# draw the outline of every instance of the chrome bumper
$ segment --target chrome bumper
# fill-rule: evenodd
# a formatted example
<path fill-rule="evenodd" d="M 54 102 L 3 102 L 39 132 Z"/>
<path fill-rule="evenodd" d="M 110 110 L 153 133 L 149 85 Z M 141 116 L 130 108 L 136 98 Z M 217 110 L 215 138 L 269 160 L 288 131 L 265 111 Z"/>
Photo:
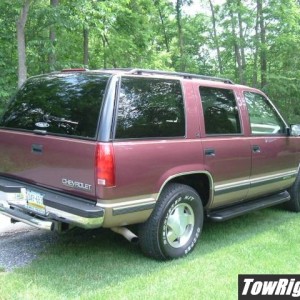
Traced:
<path fill-rule="evenodd" d="M 104 209 L 89 201 L 74 197 L 58 193 L 45 189 L 5 179 L 0 179 L 0 213 L 13 219 L 43 229 L 52 230 L 56 228 L 55 224 L 64 223 L 87 229 L 97 228 L 102 226 L 104 219 Z M 33 202 L 28 202 L 28 191 L 39 196 L 36 202 L 33 196 Z"/>

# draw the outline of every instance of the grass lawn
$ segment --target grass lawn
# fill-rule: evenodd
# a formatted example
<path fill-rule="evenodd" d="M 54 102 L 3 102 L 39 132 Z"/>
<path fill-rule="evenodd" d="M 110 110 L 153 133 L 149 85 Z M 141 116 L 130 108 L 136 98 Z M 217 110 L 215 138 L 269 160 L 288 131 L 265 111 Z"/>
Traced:
<path fill-rule="evenodd" d="M 237 299 L 238 274 L 251 274 L 259 273 L 280 274 L 284 273 L 300 274 L 300 214 L 287 212 L 279 208 L 270 208 L 222 223 L 205 222 L 202 235 L 194 251 L 187 258 L 165 262 L 158 262 L 144 257 L 136 246 L 130 244 L 120 236 L 105 230 L 92 231 L 88 232 L 79 231 L 60 237 L 58 243 L 50 247 L 29 266 L 6 273 L 0 268 L 0 299 L 37 299 L 115 299 L 205 299 L 209 300 L 220 299 Z"/>

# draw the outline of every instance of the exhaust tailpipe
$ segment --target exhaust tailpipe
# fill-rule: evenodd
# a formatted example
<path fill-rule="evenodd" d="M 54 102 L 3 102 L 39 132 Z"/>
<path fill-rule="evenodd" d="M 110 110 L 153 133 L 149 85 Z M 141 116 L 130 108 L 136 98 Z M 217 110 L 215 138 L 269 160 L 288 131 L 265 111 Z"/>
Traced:
<path fill-rule="evenodd" d="M 125 238 L 130 242 L 134 244 L 137 244 L 138 242 L 138 237 L 131 231 L 128 228 L 124 227 L 112 227 L 111 230 L 116 233 L 121 235 Z"/>

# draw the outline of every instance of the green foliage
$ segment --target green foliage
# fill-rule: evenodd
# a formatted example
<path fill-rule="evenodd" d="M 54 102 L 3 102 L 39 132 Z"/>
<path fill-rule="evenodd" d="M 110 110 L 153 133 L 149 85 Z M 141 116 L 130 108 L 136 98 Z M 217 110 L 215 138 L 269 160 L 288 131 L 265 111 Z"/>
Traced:
<path fill-rule="evenodd" d="M 0 79 L 0 107 L 4 105 L 8 100 L 11 94 L 15 88 L 17 84 L 17 61 L 15 29 L 15 23 L 17 18 L 17 14 L 18 10 L 16 1 L 13 2 L 16 5 L 12 5 L 11 1 L 4 1 L 0 3 L 0 65 L 1 74 Z"/>
<path fill-rule="evenodd" d="M 264 90 L 268 95 L 272 100 L 273 98 L 276 105 L 282 114 L 289 124 L 300 124 L 300 110 L 299 106 L 300 84 L 300 72 L 287 73 L 283 75 L 273 74 L 269 74 L 269 80 L 270 84 L 267 85 Z"/>
<path fill-rule="evenodd" d="M 282 109 L 289 120 L 297 121 L 298 115 L 296 102 L 300 95 L 298 84 L 298 78 L 300 66 L 300 25 L 299 21 L 300 13 L 299 1 L 293 0 L 278 1 L 274 0 L 262 1 L 262 10 L 259 15 L 257 8 L 258 0 L 227 0 L 223 5 L 213 5 L 216 24 L 216 37 L 213 32 L 211 9 L 207 1 L 194 2 L 194 7 L 201 5 L 200 13 L 188 15 L 185 10 L 193 1 L 149 0 L 76 0 L 72 1 L 60 0 L 58 7 L 51 7 L 48 0 L 34 0 L 31 4 L 25 32 L 28 76 L 49 72 L 49 70 L 78 67 L 99 68 L 122 67 L 140 67 L 193 72 L 202 74 L 228 77 L 239 83 L 243 83 L 265 89 L 268 94 Z M 19 0 L 2 0 L 0 4 L 0 66 L 2 73 L 0 80 L 0 106 L 7 102 L 12 92 L 16 89 L 18 60 L 16 36 L 16 24 L 23 2 Z M 84 29 L 88 38 L 88 64 L 84 66 Z M 265 53 L 267 70 L 265 82 L 263 82 L 261 65 L 262 53 Z M 265 29 L 265 42 L 261 37 L 259 18 L 263 18 Z M 50 29 L 55 30 L 55 40 L 50 42 L 49 35 Z M 55 64 L 50 66 L 49 56 L 55 56 Z M 220 63 L 224 74 L 219 74 Z"/>

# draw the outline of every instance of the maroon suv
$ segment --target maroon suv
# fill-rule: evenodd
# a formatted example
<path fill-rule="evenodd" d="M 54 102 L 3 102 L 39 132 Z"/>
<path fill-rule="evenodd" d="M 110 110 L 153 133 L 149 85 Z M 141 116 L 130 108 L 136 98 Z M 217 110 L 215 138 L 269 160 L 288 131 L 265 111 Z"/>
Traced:
<path fill-rule="evenodd" d="M 261 91 L 249 87 L 237 85 L 226 79 L 182 73 L 135 69 L 113 70 L 69 70 L 33 77 L 24 84 L 2 114 L 0 124 L 0 212 L 15 221 L 20 221 L 41 228 L 61 231 L 76 226 L 86 228 L 106 227 L 124 235 L 129 239 L 137 239 L 135 235 L 124 226 L 139 223 L 138 239 L 142 250 L 146 255 L 159 259 L 169 259 L 185 255 L 193 249 L 201 233 L 204 216 L 216 221 L 222 221 L 251 211 L 285 202 L 292 211 L 300 211 L 299 184 L 300 178 L 298 171 L 300 156 L 299 126 L 288 126 L 274 106 Z"/>

